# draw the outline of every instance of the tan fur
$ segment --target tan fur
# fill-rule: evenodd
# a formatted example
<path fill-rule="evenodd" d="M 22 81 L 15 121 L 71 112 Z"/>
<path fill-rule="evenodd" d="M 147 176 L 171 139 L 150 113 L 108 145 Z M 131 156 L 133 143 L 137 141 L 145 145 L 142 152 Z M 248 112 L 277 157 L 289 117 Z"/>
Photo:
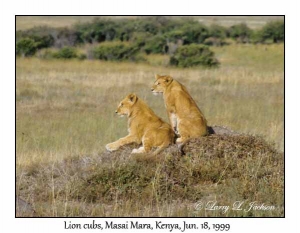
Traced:
<path fill-rule="evenodd" d="M 177 138 L 176 143 L 180 144 L 185 142 L 191 138 L 194 138 L 206 135 L 208 134 L 207 127 L 207 122 L 203 114 L 200 110 L 195 102 L 188 92 L 186 88 L 182 84 L 175 80 L 171 76 L 165 75 L 166 76 L 156 75 L 156 80 L 151 90 L 155 94 L 159 93 L 163 93 L 164 100 L 167 111 L 171 125 L 175 132 L 180 135 L 180 138 Z"/>
<path fill-rule="evenodd" d="M 170 125 L 157 116 L 155 114 L 143 101 L 134 94 L 129 94 L 126 98 L 122 100 L 117 109 L 116 112 L 119 116 L 128 116 L 128 128 L 129 134 L 125 137 L 121 138 L 114 142 L 107 144 L 106 147 L 107 151 L 112 151 L 116 150 L 122 146 L 127 144 L 134 143 L 143 144 L 140 148 L 132 150 L 132 153 L 146 153 L 150 151 L 154 147 L 159 148 L 153 153 L 156 154 L 162 150 L 169 145 L 173 143 L 175 135 Z"/>

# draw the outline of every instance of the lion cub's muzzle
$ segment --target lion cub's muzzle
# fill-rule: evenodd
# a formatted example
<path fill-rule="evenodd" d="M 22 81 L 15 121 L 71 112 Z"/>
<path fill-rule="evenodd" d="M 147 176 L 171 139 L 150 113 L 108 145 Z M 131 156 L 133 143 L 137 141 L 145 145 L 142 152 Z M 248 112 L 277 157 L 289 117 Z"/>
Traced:
<path fill-rule="evenodd" d="M 123 117 L 127 114 L 122 113 L 117 110 L 115 112 L 119 117 Z"/>
<path fill-rule="evenodd" d="M 156 92 L 155 88 L 152 87 L 151 90 L 152 94 L 157 95 L 159 95 L 161 93 L 157 91 Z"/>

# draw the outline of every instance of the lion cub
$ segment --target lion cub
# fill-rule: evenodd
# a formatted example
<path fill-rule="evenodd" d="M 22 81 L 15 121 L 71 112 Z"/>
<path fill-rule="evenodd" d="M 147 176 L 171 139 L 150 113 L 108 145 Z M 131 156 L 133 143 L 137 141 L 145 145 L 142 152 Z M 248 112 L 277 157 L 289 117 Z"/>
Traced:
<path fill-rule="evenodd" d="M 180 83 L 172 78 L 171 76 L 165 75 L 164 76 L 156 75 L 156 80 L 154 84 L 151 89 L 154 94 L 163 93 L 164 100 L 168 115 L 171 125 L 176 133 L 181 136 L 175 140 L 177 144 L 184 144 L 188 139 L 203 136 L 208 134 L 207 127 L 207 122 L 204 116 L 190 95 L 185 87 Z"/>
<path fill-rule="evenodd" d="M 113 151 L 124 145 L 132 143 L 142 143 L 141 147 L 132 151 L 132 153 L 146 153 L 150 151 L 152 147 L 158 147 L 154 154 L 158 153 L 169 145 L 173 143 L 175 135 L 170 125 L 157 116 L 155 114 L 143 101 L 134 94 L 130 94 L 121 101 L 116 111 L 115 112 L 120 116 L 128 116 L 128 127 L 129 135 L 106 145 L 106 149 L 109 151 Z"/>

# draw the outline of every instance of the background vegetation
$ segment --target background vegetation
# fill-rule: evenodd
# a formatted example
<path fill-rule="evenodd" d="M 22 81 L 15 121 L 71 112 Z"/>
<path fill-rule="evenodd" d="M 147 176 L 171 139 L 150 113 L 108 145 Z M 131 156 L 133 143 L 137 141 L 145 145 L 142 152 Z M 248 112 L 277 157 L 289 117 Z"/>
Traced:
<path fill-rule="evenodd" d="M 180 66 L 178 67 L 203 66 L 213 67 L 219 64 L 210 48 L 196 45 L 221 46 L 232 43 L 233 40 L 237 43 L 276 43 L 284 41 L 284 24 L 283 20 L 271 21 L 261 28 L 257 29 L 251 29 L 244 23 L 236 24 L 229 27 L 226 27 L 215 24 L 208 26 L 199 22 L 197 19 L 184 17 L 178 18 L 156 16 L 158 17 L 121 18 L 117 20 L 110 18 L 97 18 L 90 22 L 81 23 L 65 28 L 41 27 L 35 27 L 24 31 L 20 30 L 16 32 L 16 54 L 22 56 L 33 56 L 36 52 L 48 48 L 54 48 L 62 50 L 57 52 L 52 52 L 48 50 L 40 52 L 40 57 L 47 58 L 60 58 L 69 59 L 78 57 L 76 54 L 76 50 L 80 49 L 82 53 L 79 57 L 81 59 L 94 59 L 118 61 L 130 60 L 131 61 L 145 61 L 142 54 L 165 54 L 170 56 L 170 65 Z M 69 47 L 76 47 L 72 53 Z"/>
<path fill-rule="evenodd" d="M 35 216 L 225 216 L 220 212 L 195 211 L 194 206 L 196 201 L 216 200 L 223 205 L 230 204 L 237 199 L 262 203 L 276 206 L 275 212 L 253 211 L 246 213 L 229 212 L 226 216 L 283 216 L 283 200 L 284 98 L 284 78 L 283 67 L 284 45 L 271 39 L 265 43 L 241 43 L 231 38 L 223 47 L 213 44 L 206 47 L 201 43 L 179 44 L 178 48 L 186 46 L 200 46 L 212 52 L 220 65 L 215 70 L 201 67 L 182 68 L 169 65 L 170 57 L 178 57 L 179 49 L 175 49 L 172 54 L 158 53 L 143 53 L 140 49 L 145 47 L 142 33 L 135 30 L 130 40 L 116 40 L 65 46 L 37 49 L 34 56 L 19 56 L 16 62 L 16 110 L 17 148 L 16 186 L 17 194 L 32 205 L 36 211 Z M 104 145 L 127 134 L 127 124 L 125 119 L 120 119 L 115 116 L 114 111 L 119 101 L 130 92 L 134 92 L 148 103 L 158 115 L 167 120 L 164 104 L 161 97 L 153 96 L 150 91 L 156 73 L 172 75 L 186 86 L 207 118 L 210 125 L 223 125 L 247 135 L 235 137 L 208 137 L 202 140 L 193 142 L 187 146 L 187 156 L 179 157 L 174 147 L 169 148 L 162 156 L 162 161 L 149 161 L 144 158 L 129 158 L 129 152 L 133 146 L 126 147 L 117 153 L 106 153 Z M 28 44 L 40 43 L 32 38 L 22 37 L 19 41 L 26 38 Z M 107 49 L 114 56 L 105 58 Z M 177 31 L 168 31 L 176 38 Z M 266 27 L 262 26 L 254 29 L 259 31 Z M 218 26 L 214 26 L 216 31 L 221 32 Z M 235 26 L 241 24 L 237 19 Z M 43 59 L 47 55 L 52 59 Z M 20 213 L 22 217 L 29 213 Z M 104 57 L 101 61 L 96 57 Z M 70 57 L 74 59 L 60 59 Z"/>

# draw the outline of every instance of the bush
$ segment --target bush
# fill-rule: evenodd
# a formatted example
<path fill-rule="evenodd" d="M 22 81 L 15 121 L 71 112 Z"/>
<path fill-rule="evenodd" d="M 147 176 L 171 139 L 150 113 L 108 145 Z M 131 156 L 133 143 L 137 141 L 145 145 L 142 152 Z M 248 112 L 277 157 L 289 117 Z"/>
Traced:
<path fill-rule="evenodd" d="M 170 65 L 172 65 L 180 67 L 186 67 L 199 66 L 213 67 L 218 65 L 219 63 L 215 57 L 214 58 L 214 54 L 207 46 L 203 45 L 192 44 L 190 45 L 186 45 L 179 47 L 175 53 L 170 59 Z"/>
<path fill-rule="evenodd" d="M 246 24 L 242 23 L 243 24 L 234 25 L 229 28 L 229 34 L 231 38 L 232 38 L 239 43 L 249 43 L 252 35 L 252 31 Z"/>
<path fill-rule="evenodd" d="M 97 59 L 103 60 L 116 61 L 129 60 L 136 61 L 137 59 L 136 55 L 139 50 L 139 47 L 126 43 L 120 42 L 104 42 L 106 43 L 101 43 L 100 45 L 93 49 L 93 57 Z"/>
<path fill-rule="evenodd" d="M 47 48 L 51 47 L 54 43 L 54 39 L 51 35 L 37 36 L 35 35 L 30 37 L 32 39 L 36 42 L 36 45 L 37 49 Z"/>
<path fill-rule="evenodd" d="M 226 28 L 219 25 L 214 24 L 212 25 L 211 25 L 209 29 L 209 33 L 210 37 L 206 38 L 203 43 L 206 45 L 221 46 L 225 44 L 225 40 L 227 36 L 227 32 Z"/>
<path fill-rule="evenodd" d="M 26 31 L 17 31 L 16 36 L 17 41 L 18 41 L 25 38 L 29 38 L 33 40 L 36 44 L 37 49 L 48 48 L 54 45 L 55 40 L 52 34 L 54 34 L 54 29 L 53 29 L 46 27 L 35 27 Z"/>
<path fill-rule="evenodd" d="M 209 29 L 209 33 L 210 37 L 222 39 L 225 39 L 227 36 L 227 31 L 225 27 L 218 25 L 214 24 L 212 25 L 211 25 Z"/>
<path fill-rule="evenodd" d="M 167 52 L 168 52 L 167 41 L 165 37 L 160 35 L 159 35 L 151 37 L 149 40 L 148 39 L 145 43 L 145 45 L 144 49 L 147 54 L 152 54 L 150 53 L 157 54 L 163 54 Z"/>
<path fill-rule="evenodd" d="M 93 44 L 111 41 L 129 42 L 133 44 L 141 50 L 149 54 L 166 53 L 173 54 L 179 46 L 193 44 L 218 45 L 224 45 L 226 38 L 230 37 L 239 43 L 260 42 L 268 42 L 275 43 L 284 41 L 284 21 L 274 21 L 267 24 L 263 29 L 253 31 L 244 24 L 240 24 L 227 28 L 214 24 L 208 27 L 191 18 L 183 17 L 177 18 L 156 16 L 154 17 L 145 17 L 118 19 L 98 18 L 90 23 L 81 23 L 69 28 L 34 27 L 28 30 L 16 32 L 16 39 L 19 49 L 19 54 L 26 56 L 30 56 L 40 49 L 54 47 L 59 48 L 75 46 L 79 44 L 89 43 Z M 31 44 L 29 50 L 25 52 L 23 43 Z M 25 42 L 20 40 L 25 39 Z M 32 40 L 30 43 L 28 39 Z"/>
<path fill-rule="evenodd" d="M 57 52 L 53 53 L 53 58 L 62 59 L 68 59 L 77 58 L 77 54 L 75 49 L 70 47 L 65 47 L 61 49 Z"/>
<path fill-rule="evenodd" d="M 198 44 L 202 43 L 206 40 L 205 39 L 209 37 L 209 31 L 207 27 L 197 22 L 193 21 L 187 21 L 187 24 L 186 24 L 180 29 L 183 33 L 183 45 L 195 43 Z"/>
<path fill-rule="evenodd" d="M 149 38 L 149 36 L 151 37 L 148 33 L 140 32 L 133 32 L 129 41 L 131 43 L 132 43 L 141 48 L 144 46 L 145 46 L 146 42 Z"/>
<path fill-rule="evenodd" d="M 270 41 L 274 43 L 283 42 L 285 34 L 284 21 L 273 21 L 275 22 L 270 22 L 265 25 L 262 29 L 257 32 L 257 42 L 263 42 Z"/>
<path fill-rule="evenodd" d="M 79 24 L 75 26 L 75 31 L 77 32 L 78 36 L 78 40 L 82 43 L 94 43 L 99 42 L 110 41 L 114 39 L 116 37 L 117 33 L 116 28 L 118 28 L 118 24 L 114 21 L 112 20 L 100 19 L 96 19 L 91 23 Z"/>
<path fill-rule="evenodd" d="M 178 40 L 187 41 L 186 39 L 185 32 L 181 30 L 174 30 L 169 32 L 163 35 L 165 36 L 165 37 L 168 42 L 172 42 L 176 43 Z"/>
<path fill-rule="evenodd" d="M 17 55 L 22 55 L 20 56 L 26 57 L 34 55 L 37 50 L 37 45 L 35 41 L 29 38 L 25 38 L 20 40 L 19 40 L 16 45 L 16 51 Z"/>

